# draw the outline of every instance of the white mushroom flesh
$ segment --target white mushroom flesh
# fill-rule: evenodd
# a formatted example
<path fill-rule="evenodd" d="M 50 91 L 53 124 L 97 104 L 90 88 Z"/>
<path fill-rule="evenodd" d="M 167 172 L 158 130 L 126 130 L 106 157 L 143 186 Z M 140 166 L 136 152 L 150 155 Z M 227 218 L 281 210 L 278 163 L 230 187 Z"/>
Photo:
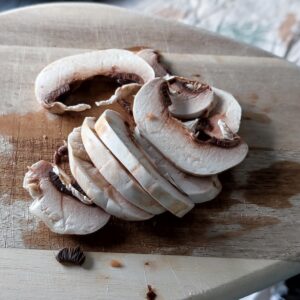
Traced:
<path fill-rule="evenodd" d="M 35 82 L 35 96 L 42 106 L 54 113 L 60 114 L 66 111 L 80 111 L 91 108 L 89 104 L 66 105 L 58 100 L 65 94 L 71 92 L 72 85 L 77 85 L 81 82 L 99 75 L 108 76 L 118 79 L 125 82 L 132 82 L 144 83 L 154 78 L 155 74 L 151 66 L 138 56 L 127 50 L 113 49 L 109 49 L 80 54 L 63 58 L 56 61 L 45 67 L 38 75 Z"/>
<path fill-rule="evenodd" d="M 207 84 L 196 81 L 189 80 L 185 78 L 181 77 L 174 76 L 167 79 L 168 85 L 168 90 L 171 104 L 168 108 L 171 114 L 176 117 L 182 119 L 191 119 L 199 117 L 206 117 L 215 106 L 216 102 L 213 91 Z"/>
<path fill-rule="evenodd" d="M 217 175 L 206 177 L 198 177 L 189 175 L 181 171 L 177 168 L 170 162 L 150 143 L 143 137 L 142 137 L 137 128 L 135 129 L 134 135 L 135 139 L 142 147 L 146 154 L 148 158 L 157 168 L 161 175 L 162 175 L 184 193 L 195 203 L 200 203 L 212 200 L 219 194 L 222 188 L 220 181 L 218 179 Z"/>
<path fill-rule="evenodd" d="M 169 99 L 166 99 L 162 90 L 166 83 L 164 79 L 158 78 L 145 84 L 136 95 L 133 108 L 134 119 L 141 134 L 149 141 L 167 158 L 180 169 L 185 172 L 195 175 L 204 176 L 216 174 L 228 169 L 240 163 L 245 157 L 248 151 L 248 147 L 241 139 L 235 147 L 229 148 L 218 147 L 206 142 L 201 141 L 194 137 L 194 133 L 187 128 L 178 120 L 171 116 L 167 108 Z"/>
<path fill-rule="evenodd" d="M 158 52 L 152 49 L 150 49 L 146 48 L 148 49 L 143 49 L 138 52 L 137 51 L 137 55 L 146 61 L 153 69 L 156 77 L 162 77 L 168 74 L 168 73 L 165 67 L 161 64 L 160 60 L 160 56 Z"/>
<path fill-rule="evenodd" d="M 168 210 L 180 218 L 193 208 L 193 204 L 187 196 L 182 193 L 172 185 L 157 171 L 134 141 L 132 136 L 130 134 L 129 129 L 125 124 L 124 120 L 119 113 L 111 110 L 106 110 L 98 119 L 95 125 L 95 129 L 99 137 L 107 147 L 118 159 L 123 165 L 150 195 L 159 203 Z"/>
<path fill-rule="evenodd" d="M 151 218 L 152 214 L 158 214 L 162 213 L 166 210 L 143 189 L 132 175 L 124 167 L 106 147 L 99 138 L 94 130 L 95 122 L 95 118 L 86 118 L 83 123 L 81 131 L 83 144 L 90 158 L 101 174 L 124 198 L 127 204 L 132 206 L 127 209 L 135 208 L 138 211 L 143 212 L 143 218 Z"/>
<path fill-rule="evenodd" d="M 51 163 L 44 161 L 39 161 L 30 167 L 24 178 L 23 186 L 30 194 L 34 200 L 30 207 L 30 212 L 44 222 L 53 232 L 61 234 L 70 234 L 81 235 L 93 233 L 103 227 L 108 222 L 110 215 L 106 213 L 99 207 L 86 205 L 79 201 L 73 197 L 60 192 L 52 183 L 49 177 L 49 172 L 54 169 Z"/>

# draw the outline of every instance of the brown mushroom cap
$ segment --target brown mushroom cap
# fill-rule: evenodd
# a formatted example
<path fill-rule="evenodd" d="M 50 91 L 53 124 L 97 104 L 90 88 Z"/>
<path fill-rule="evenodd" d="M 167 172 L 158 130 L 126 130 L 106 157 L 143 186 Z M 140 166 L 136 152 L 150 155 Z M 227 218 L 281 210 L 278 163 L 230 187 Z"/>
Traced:
<path fill-rule="evenodd" d="M 74 85 L 98 75 L 103 75 L 131 82 L 144 83 L 155 77 L 154 72 L 150 65 L 137 55 L 127 50 L 112 49 L 85 53 L 67 57 L 58 60 L 45 67 L 38 75 L 35 82 L 35 92 L 37 100 L 44 107 L 54 113 L 62 113 L 65 111 L 82 111 L 90 108 L 90 105 L 82 104 L 67 106 L 59 100 L 62 95 L 71 91 L 71 86 Z"/>
<path fill-rule="evenodd" d="M 248 147 L 243 141 L 239 141 L 239 144 L 231 148 L 227 148 L 219 147 L 203 141 L 198 140 L 193 133 L 178 120 L 171 115 L 168 109 L 168 105 L 170 105 L 170 99 L 166 98 L 164 90 L 166 82 L 163 78 L 156 78 L 147 83 L 140 89 L 135 98 L 133 109 L 134 119 L 141 134 L 157 148 L 162 154 L 176 165 L 180 169 L 188 173 L 201 176 L 217 174 L 238 164 L 244 159 L 248 151 Z"/>

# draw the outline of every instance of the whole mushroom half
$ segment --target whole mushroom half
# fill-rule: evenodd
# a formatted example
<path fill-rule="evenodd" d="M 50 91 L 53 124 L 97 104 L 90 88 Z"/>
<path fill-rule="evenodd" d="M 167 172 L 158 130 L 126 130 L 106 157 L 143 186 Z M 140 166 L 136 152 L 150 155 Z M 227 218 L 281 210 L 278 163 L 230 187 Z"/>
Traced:
<path fill-rule="evenodd" d="M 79 86 L 84 81 L 99 75 L 108 76 L 116 79 L 121 85 L 134 82 L 142 84 L 154 78 L 155 76 L 153 69 L 145 60 L 130 51 L 118 49 L 108 49 L 80 54 L 63 58 L 56 61 L 45 67 L 38 75 L 35 82 L 35 94 L 38 101 L 43 107 L 54 113 L 60 114 L 66 111 L 83 111 L 92 107 L 85 103 L 67 106 L 63 101 L 63 97 Z"/>
<path fill-rule="evenodd" d="M 248 151 L 248 145 L 236 135 L 229 138 L 234 138 L 236 143 L 232 147 L 228 147 L 227 138 L 222 139 L 210 138 L 208 140 L 206 136 L 202 139 L 201 127 L 198 132 L 191 130 L 171 114 L 168 108 L 172 103 L 168 91 L 168 82 L 161 78 L 156 78 L 147 83 L 140 89 L 135 98 L 133 109 L 134 120 L 141 134 L 158 149 L 161 153 L 181 170 L 188 173 L 201 176 L 217 174 L 238 164 L 244 159 Z"/>

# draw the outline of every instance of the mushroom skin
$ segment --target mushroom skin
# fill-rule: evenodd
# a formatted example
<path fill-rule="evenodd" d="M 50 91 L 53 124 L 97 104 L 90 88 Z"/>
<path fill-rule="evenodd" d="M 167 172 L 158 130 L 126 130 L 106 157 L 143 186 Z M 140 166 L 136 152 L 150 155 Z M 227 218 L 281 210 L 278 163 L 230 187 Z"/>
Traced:
<path fill-rule="evenodd" d="M 35 93 L 37 101 L 52 113 L 61 114 L 67 111 L 83 111 L 92 107 L 85 103 L 67 106 L 62 101 L 63 96 L 71 92 L 73 88 L 77 87 L 84 81 L 99 75 L 109 76 L 116 79 L 121 85 L 132 82 L 136 82 L 142 84 L 154 78 L 155 76 L 154 72 L 150 65 L 143 59 L 129 51 L 118 49 L 110 49 L 90 52 L 67 57 L 60 59 L 46 66 L 38 75 L 35 82 Z"/>
<path fill-rule="evenodd" d="M 150 48 L 145 48 L 147 49 L 143 49 L 137 52 L 137 55 L 146 61 L 153 69 L 155 73 L 155 77 L 162 77 L 168 74 L 168 73 L 165 67 L 161 64 L 160 59 L 160 54 L 156 51 L 155 50 Z"/>
<path fill-rule="evenodd" d="M 106 213 L 99 207 L 86 205 L 69 195 L 59 192 L 49 179 L 49 173 L 53 168 L 53 164 L 46 161 L 39 161 L 31 166 L 25 175 L 23 183 L 23 187 L 29 192 L 34 201 L 29 208 L 30 212 L 44 222 L 47 227 L 53 232 L 61 234 L 66 234 L 83 235 L 92 233 L 100 229 L 109 221 L 110 215 Z"/>
<path fill-rule="evenodd" d="M 237 146 L 230 148 L 220 147 L 213 145 L 206 141 L 199 140 L 193 131 L 189 130 L 182 122 L 171 115 L 168 109 L 171 102 L 165 92 L 168 83 L 163 78 L 155 78 L 144 85 L 139 91 L 135 97 L 133 108 L 133 113 L 135 122 L 141 134 L 151 143 L 167 158 L 182 171 L 198 176 L 205 176 L 217 174 L 235 166 L 241 162 L 246 157 L 248 150 L 247 144 L 240 139 Z"/>

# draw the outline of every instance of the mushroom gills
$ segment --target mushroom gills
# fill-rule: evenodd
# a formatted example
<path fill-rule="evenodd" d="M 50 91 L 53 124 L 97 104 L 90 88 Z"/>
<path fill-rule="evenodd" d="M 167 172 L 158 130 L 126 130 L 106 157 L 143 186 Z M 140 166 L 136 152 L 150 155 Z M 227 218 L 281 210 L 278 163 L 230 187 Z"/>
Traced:
<path fill-rule="evenodd" d="M 101 140 L 106 146 L 146 191 L 159 203 L 168 210 L 180 218 L 195 206 L 190 199 L 171 184 L 162 176 L 158 172 L 135 142 L 128 128 L 125 124 L 124 120 L 120 114 L 111 110 L 105 110 L 95 124 L 95 130 Z"/>
<path fill-rule="evenodd" d="M 95 123 L 95 118 L 85 118 L 81 130 L 82 139 L 85 149 L 94 165 L 109 184 L 121 195 L 124 202 L 127 206 L 130 212 L 133 208 L 137 213 L 141 212 L 144 219 L 152 217 L 154 213 L 156 215 L 165 212 L 165 209 L 146 192 L 135 179 L 124 167 L 98 137 L 94 129 Z"/>
<path fill-rule="evenodd" d="M 161 78 L 156 78 L 145 84 L 139 91 L 135 97 L 133 108 L 133 116 L 140 133 L 156 148 L 179 169 L 187 173 L 198 176 L 205 176 L 217 174 L 235 166 L 241 162 L 246 157 L 248 150 L 248 145 L 239 138 L 237 144 L 230 148 L 220 145 L 216 146 L 209 143 L 209 141 L 203 141 L 196 137 L 195 133 L 182 124 L 182 122 L 171 115 L 167 109 L 168 101 L 164 92 L 167 82 Z"/>
<path fill-rule="evenodd" d="M 91 108 L 89 104 L 82 103 L 74 105 L 61 102 L 62 97 L 66 94 L 69 93 L 81 83 L 96 76 L 101 75 L 108 76 L 116 79 L 120 85 L 133 82 L 144 83 L 155 77 L 154 71 L 148 63 L 137 55 L 127 50 L 112 49 L 104 50 L 90 52 L 67 57 L 60 59 L 46 66 L 38 75 L 35 82 L 35 94 L 38 101 L 42 106 L 53 113 L 60 114 L 66 111 L 82 111 Z"/>
<path fill-rule="evenodd" d="M 31 213 L 43 221 L 48 228 L 55 233 L 64 234 L 70 234 L 81 235 L 93 233 L 103 227 L 109 221 L 110 215 L 106 213 L 99 207 L 86 205 L 69 195 L 60 192 L 52 183 L 49 177 L 49 173 L 53 170 L 53 165 L 46 161 L 39 161 L 31 166 L 25 175 L 23 183 L 23 186 L 29 193 L 34 200 L 29 209 Z"/>
<path fill-rule="evenodd" d="M 200 203 L 212 200 L 221 192 L 222 186 L 217 176 L 217 175 L 206 177 L 202 177 L 192 176 L 185 173 L 178 169 L 170 162 L 150 143 L 140 134 L 136 127 L 134 134 L 135 139 L 138 143 L 143 149 L 148 158 L 156 167 L 162 176 L 164 176 L 168 181 L 172 183 L 180 190 L 184 193 L 195 203 Z"/>
<path fill-rule="evenodd" d="M 52 183 L 60 192 L 73 196 L 79 200 L 83 203 L 87 205 L 89 205 L 93 204 L 93 203 L 78 184 L 79 183 L 73 183 L 70 177 L 61 169 L 56 165 L 54 165 L 52 169 L 49 173 L 49 178 Z"/>

